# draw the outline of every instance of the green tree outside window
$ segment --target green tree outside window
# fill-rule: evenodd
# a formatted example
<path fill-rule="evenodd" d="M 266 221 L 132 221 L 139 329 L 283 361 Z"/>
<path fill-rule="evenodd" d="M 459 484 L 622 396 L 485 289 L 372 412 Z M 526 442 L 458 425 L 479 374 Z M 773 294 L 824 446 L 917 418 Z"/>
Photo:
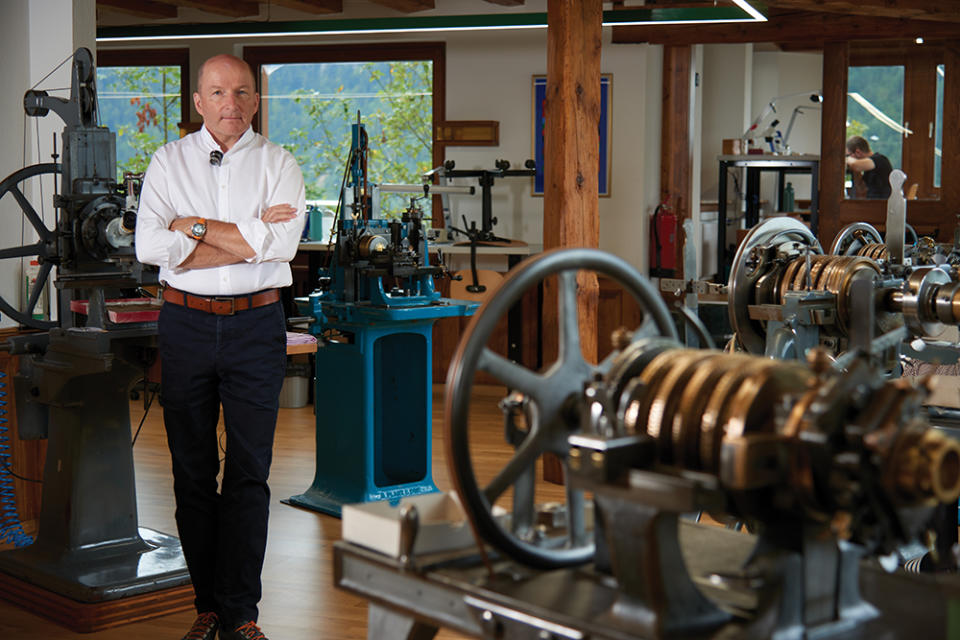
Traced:
<path fill-rule="evenodd" d="M 265 132 L 271 140 L 284 146 L 294 154 L 303 170 L 308 200 L 335 201 L 338 197 L 351 142 L 351 125 L 357 121 L 358 111 L 367 131 L 370 149 L 368 172 L 371 181 L 377 183 L 420 183 L 420 175 L 432 167 L 432 61 L 389 61 L 385 62 L 316 63 L 265 65 L 267 89 L 261 97 L 268 116 L 263 119 Z M 384 194 L 381 198 L 381 216 L 398 215 L 410 200 L 402 195 Z"/>
<path fill-rule="evenodd" d="M 101 124 L 110 128 L 117 136 L 117 163 L 118 181 L 122 181 L 123 172 L 141 173 L 145 171 L 153 154 L 160 146 L 179 137 L 179 122 L 182 113 L 181 96 L 181 70 L 179 66 L 116 66 L 112 67 L 97 67 L 97 81 Z"/>

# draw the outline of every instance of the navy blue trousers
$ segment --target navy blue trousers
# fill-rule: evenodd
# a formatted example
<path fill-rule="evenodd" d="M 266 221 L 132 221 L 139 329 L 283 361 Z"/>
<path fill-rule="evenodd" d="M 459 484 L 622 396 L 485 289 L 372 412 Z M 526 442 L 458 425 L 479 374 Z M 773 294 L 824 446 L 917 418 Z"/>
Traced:
<path fill-rule="evenodd" d="M 162 375 L 160 396 L 172 462 L 178 533 L 195 591 L 198 612 L 216 612 L 228 630 L 248 621 L 256 621 L 261 593 L 261 573 L 266 545 L 270 492 L 267 484 L 278 409 L 278 399 L 286 368 L 286 336 L 283 310 L 279 302 L 223 317 L 169 303 L 163 305 L 158 322 Z M 223 475 L 219 492 L 217 480 L 221 460 L 216 430 L 222 405 L 226 433 Z"/>

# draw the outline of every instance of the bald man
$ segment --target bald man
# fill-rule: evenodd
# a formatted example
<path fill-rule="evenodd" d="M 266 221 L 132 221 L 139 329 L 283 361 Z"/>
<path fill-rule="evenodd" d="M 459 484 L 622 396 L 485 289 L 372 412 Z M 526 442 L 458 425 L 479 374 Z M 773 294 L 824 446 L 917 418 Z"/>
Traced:
<path fill-rule="evenodd" d="M 305 221 L 305 195 L 302 174 L 292 154 L 252 131 L 251 123 L 260 103 L 252 72 L 244 60 L 221 54 L 202 64 L 193 101 L 204 122 L 200 131 L 161 147 L 153 157 L 142 188 L 136 233 L 137 259 L 160 267 L 164 303 L 159 320 L 159 341 L 162 369 L 161 392 L 164 420 L 172 461 L 178 532 L 195 590 L 196 620 L 184 639 L 198 640 L 242 640 L 267 640 L 257 625 L 270 493 L 268 481 L 279 396 L 286 368 L 286 331 L 279 289 L 293 283 L 289 263 L 296 251 Z M 220 467 L 217 427 L 222 405 L 226 437 L 223 476 L 219 492 L 217 478 Z"/>

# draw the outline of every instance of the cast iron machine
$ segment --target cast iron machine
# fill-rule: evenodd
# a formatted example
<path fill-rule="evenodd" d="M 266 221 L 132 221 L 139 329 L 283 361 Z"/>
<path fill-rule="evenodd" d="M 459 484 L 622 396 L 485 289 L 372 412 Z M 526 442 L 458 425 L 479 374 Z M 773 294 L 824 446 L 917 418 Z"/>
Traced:
<path fill-rule="evenodd" d="M 80 49 L 73 55 L 71 93 L 69 101 L 32 90 L 24 95 L 26 114 L 40 118 L 52 110 L 67 124 L 63 131 L 63 162 L 25 167 L 0 183 L 0 195 L 11 194 L 39 239 L 33 244 L 0 250 L 0 258 L 8 260 L 34 256 L 40 261 L 39 276 L 24 309 L 0 300 L 0 310 L 27 327 L 47 331 L 14 336 L 5 347 L 20 357 L 21 369 L 15 380 L 18 422 L 21 438 L 48 438 L 38 535 L 33 545 L 0 554 L 0 571 L 81 602 L 99 602 L 189 583 L 177 538 L 138 527 L 129 410 L 129 390 L 156 358 L 156 317 L 158 308 L 148 299 L 128 297 L 129 292 L 157 282 L 157 271 L 136 261 L 133 244 L 136 212 L 137 177 L 130 177 L 127 185 L 117 184 L 115 135 L 98 124 L 94 60 L 88 49 Z M 48 228 L 28 198 L 27 180 L 35 176 L 61 173 L 60 191 L 52 198 L 59 213 L 54 228 Z M 56 285 L 58 317 L 54 321 L 32 317 L 47 280 Z"/>
<path fill-rule="evenodd" d="M 946 325 L 960 325 L 960 282 L 949 263 L 912 265 L 888 258 L 887 243 L 847 244 L 846 255 L 823 254 L 818 241 L 802 223 L 788 218 L 770 218 L 750 231 L 736 252 L 727 289 L 729 314 L 737 346 L 750 353 L 780 358 L 802 359 L 811 348 L 822 346 L 833 356 L 859 348 L 884 362 L 888 368 L 895 367 L 903 340 L 938 335 Z M 858 230 L 869 226 L 859 222 Z"/>
<path fill-rule="evenodd" d="M 344 503 L 387 500 L 436 491 L 431 471 L 432 328 L 436 319 L 472 315 L 477 303 L 442 298 L 434 285 L 434 277 L 443 274 L 443 266 L 431 266 L 422 210 L 415 198 L 398 221 L 379 218 L 367 172 L 368 145 L 365 127 L 359 121 L 353 125 L 347 184 L 342 196 L 335 244 L 330 252 L 329 266 L 320 270 L 318 289 L 299 304 L 317 321 L 310 327 L 321 343 L 316 356 L 315 404 L 317 416 L 316 474 L 310 489 L 289 499 L 291 504 L 338 515 Z"/>
<path fill-rule="evenodd" d="M 449 469 L 473 530 L 495 551 L 453 557 L 403 556 L 396 562 L 339 542 L 336 553 L 338 585 L 371 598 L 370 638 L 429 638 L 438 626 L 450 626 L 485 639 L 777 638 L 944 637 L 948 615 L 941 609 L 939 619 L 904 619 L 887 608 L 897 597 L 881 569 L 865 557 L 883 556 L 917 535 L 935 503 L 960 496 L 960 445 L 929 427 L 920 408 L 927 389 L 904 380 L 886 380 L 867 358 L 854 357 L 845 370 L 836 369 L 822 350 L 814 350 L 807 363 L 682 348 L 667 309 L 652 286 L 624 261 L 596 250 L 547 251 L 513 270 L 472 319 L 451 365 L 445 403 Z M 486 346 L 499 320 L 530 286 L 557 278 L 559 349 L 556 361 L 541 372 L 531 371 L 494 353 Z M 639 328 L 618 330 L 613 353 L 596 366 L 585 361 L 580 350 L 576 272 L 589 269 L 618 282 L 641 306 L 645 319 Z M 475 375 L 482 370 L 510 387 L 498 403 L 504 416 L 504 446 L 495 450 L 476 415 Z M 681 521 L 681 513 L 731 514 L 749 523 L 753 536 Z M 560 458 L 566 483 L 555 491 L 537 481 L 539 459 L 548 453 Z M 415 515 L 401 511 L 408 552 L 417 529 Z M 542 499 L 558 497 L 562 507 L 546 509 Z M 681 550 L 680 538 L 695 548 Z"/>

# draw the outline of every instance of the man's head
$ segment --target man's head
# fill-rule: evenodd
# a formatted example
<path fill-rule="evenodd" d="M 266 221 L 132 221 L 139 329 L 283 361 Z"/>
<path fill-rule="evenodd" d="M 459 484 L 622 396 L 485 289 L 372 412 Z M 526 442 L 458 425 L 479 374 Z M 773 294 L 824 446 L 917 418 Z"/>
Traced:
<path fill-rule="evenodd" d="M 858 158 L 869 157 L 871 154 L 871 149 L 869 144 L 866 139 L 860 136 L 850 136 L 846 142 L 846 151 L 848 156 L 852 156 Z"/>
<path fill-rule="evenodd" d="M 197 90 L 194 94 L 194 102 L 197 110 L 203 118 L 204 125 L 225 150 L 230 148 L 248 128 L 259 105 L 259 97 L 255 90 L 255 84 L 253 74 L 246 62 L 234 56 L 224 54 L 215 56 L 205 61 L 199 69 Z"/>

